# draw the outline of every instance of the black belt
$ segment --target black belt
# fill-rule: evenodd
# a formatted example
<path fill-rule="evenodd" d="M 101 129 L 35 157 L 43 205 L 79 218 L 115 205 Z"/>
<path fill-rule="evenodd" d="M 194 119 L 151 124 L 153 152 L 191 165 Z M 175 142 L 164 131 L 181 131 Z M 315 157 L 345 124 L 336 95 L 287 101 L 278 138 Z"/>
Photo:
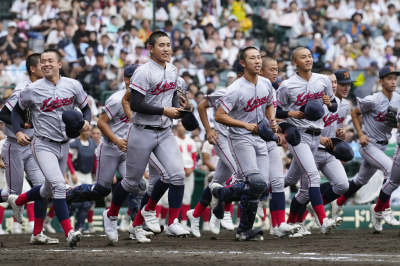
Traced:
<path fill-rule="evenodd" d="M 326 148 L 324 148 L 318 147 L 318 150 L 321 150 L 326 151 Z"/>
<path fill-rule="evenodd" d="M 388 145 L 388 140 L 383 140 L 385 141 L 378 141 L 375 143 L 383 145 Z"/>
<path fill-rule="evenodd" d="M 40 139 L 45 140 L 46 139 L 50 141 L 48 142 L 51 142 L 56 143 L 60 145 L 65 144 L 69 142 L 68 140 L 62 141 L 57 141 L 47 138 L 43 137 Z"/>
<path fill-rule="evenodd" d="M 321 130 L 319 129 L 315 129 L 309 128 L 304 132 L 313 136 L 319 136 L 321 134 Z"/>
<path fill-rule="evenodd" d="M 148 125 L 143 128 L 148 129 L 156 131 L 162 131 L 168 128 L 155 127 L 149 126 Z"/>

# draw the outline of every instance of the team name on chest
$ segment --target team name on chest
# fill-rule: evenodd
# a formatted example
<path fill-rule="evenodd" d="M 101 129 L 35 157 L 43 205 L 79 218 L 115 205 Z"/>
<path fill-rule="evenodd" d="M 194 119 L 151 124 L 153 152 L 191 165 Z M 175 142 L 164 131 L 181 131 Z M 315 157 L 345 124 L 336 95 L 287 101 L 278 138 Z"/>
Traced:
<path fill-rule="evenodd" d="M 56 99 L 52 100 L 52 97 L 49 98 L 44 100 L 43 103 L 42 107 L 40 109 L 41 111 L 46 112 L 50 112 L 54 110 L 63 106 L 71 105 L 73 103 L 74 99 L 75 96 L 73 96 L 69 98 L 59 99 L 57 96 Z"/>
<path fill-rule="evenodd" d="M 163 81 L 162 81 L 158 83 L 155 89 L 151 90 L 151 94 L 153 95 L 157 95 L 164 92 L 171 90 L 176 88 L 176 82 L 170 82 L 170 84 L 167 80 L 163 85 Z"/>
<path fill-rule="evenodd" d="M 321 99 L 323 96 L 323 91 L 321 92 L 314 93 L 308 92 L 309 93 L 305 94 L 307 92 L 300 93 L 302 94 L 297 95 L 297 99 L 295 103 L 293 104 L 300 106 L 302 106 L 307 103 L 308 100 Z"/>
<path fill-rule="evenodd" d="M 121 116 L 120 121 L 123 123 L 128 123 L 130 121 L 128 117 L 126 116 L 122 117 Z"/>
<path fill-rule="evenodd" d="M 324 127 L 326 127 L 339 120 L 339 114 L 326 114 L 328 115 L 324 116 L 323 120 L 324 124 Z"/>
<path fill-rule="evenodd" d="M 340 124 L 344 122 L 345 118 L 346 117 L 339 117 L 337 123 Z"/>
<path fill-rule="evenodd" d="M 379 112 L 376 116 L 372 117 L 375 118 L 373 119 L 379 122 L 385 122 L 386 114 L 386 112 Z"/>
<path fill-rule="evenodd" d="M 252 98 L 248 100 L 247 105 L 243 110 L 246 112 L 251 112 L 257 108 L 258 107 L 262 105 L 267 103 L 268 102 L 269 96 L 268 97 L 266 96 L 262 97 L 261 99 L 257 96 L 255 100 L 253 96 Z"/>

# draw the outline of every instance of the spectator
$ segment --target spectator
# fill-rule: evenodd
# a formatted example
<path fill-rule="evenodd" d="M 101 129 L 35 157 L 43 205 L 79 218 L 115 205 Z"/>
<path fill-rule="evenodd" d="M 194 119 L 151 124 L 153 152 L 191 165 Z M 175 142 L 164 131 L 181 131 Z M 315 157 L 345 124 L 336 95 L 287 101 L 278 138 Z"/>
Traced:
<path fill-rule="evenodd" d="M 52 3 L 52 5 L 48 5 L 46 8 L 46 13 L 48 18 L 56 18 L 58 13 L 59 13 L 59 0 L 53 0 Z"/>
<path fill-rule="evenodd" d="M 278 0 L 277 2 L 278 8 L 280 11 L 285 12 L 289 12 L 290 10 L 290 4 L 296 1 L 286 0 Z"/>
<path fill-rule="evenodd" d="M 279 23 L 279 19 L 282 14 L 282 11 L 280 10 L 276 1 L 272 1 L 270 4 L 270 7 L 264 12 L 262 17 L 266 20 L 267 24 L 267 29 L 268 33 L 273 34 L 275 30 L 274 27 L 276 26 L 274 25 Z"/>
<path fill-rule="evenodd" d="M 338 57 L 334 63 L 332 68 L 335 70 L 340 68 L 344 68 L 350 71 L 351 71 L 356 68 L 356 63 L 352 57 L 350 55 L 352 51 L 352 48 L 350 44 L 347 44 L 344 48 L 343 54 Z"/>
<path fill-rule="evenodd" d="M 170 13 L 169 11 L 170 17 L 170 18 L 175 26 L 178 22 L 184 21 L 183 20 L 188 17 L 188 13 L 187 8 L 188 10 L 188 6 L 187 4 L 183 5 L 182 2 L 182 0 L 176 0 L 174 5 L 170 8 Z M 136 2 L 138 2 L 137 0 Z"/>
<path fill-rule="evenodd" d="M 228 61 L 230 66 L 233 66 L 233 64 L 237 58 L 238 52 L 239 54 L 239 50 L 237 47 L 233 46 L 233 43 L 231 38 L 226 38 L 224 44 L 222 56 L 222 59 L 224 59 Z"/>
<path fill-rule="evenodd" d="M 8 35 L 8 31 L 4 30 L 3 20 L 2 22 L 0 19 L 0 38 L 5 36 Z"/>
<path fill-rule="evenodd" d="M 392 32 L 393 31 L 395 33 L 400 33 L 400 25 L 398 16 L 397 11 L 395 5 L 391 4 L 389 5 L 388 6 L 388 12 L 386 15 L 382 16 L 380 23 L 384 25 L 388 25 Z"/>
<path fill-rule="evenodd" d="M 309 18 L 307 12 L 303 11 L 302 11 L 298 13 L 297 21 L 292 27 L 290 35 L 292 39 L 297 39 L 301 37 L 305 37 L 309 38 L 313 32 L 312 23 L 312 22 Z"/>
<path fill-rule="evenodd" d="M 237 78 L 237 74 L 235 72 L 231 71 L 227 74 L 227 82 L 226 87 L 231 85 Z"/>
<path fill-rule="evenodd" d="M 364 8 L 362 24 L 366 24 L 371 28 L 376 28 L 376 27 L 379 22 L 379 18 L 380 18 L 379 14 L 378 14 L 372 10 L 370 2 L 367 1 L 365 4 Z"/>
<path fill-rule="evenodd" d="M 163 6 L 163 3 L 161 1 L 157 1 L 156 4 L 156 11 L 155 18 L 156 16 L 156 21 L 167 21 L 168 19 L 169 18 L 167 13 Z"/>
<path fill-rule="evenodd" d="M 293 2 L 290 2 L 290 9 L 289 13 L 284 14 L 280 17 L 279 24 L 281 26 L 287 27 L 291 27 L 298 22 L 298 18 L 299 12 L 297 8 L 297 4 L 295 1 L 291 1 Z"/>
<path fill-rule="evenodd" d="M 97 13 L 96 15 L 93 11 L 89 16 L 86 22 L 86 25 L 85 30 L 91 32 L 93 31 L 98 32 L 100 28 L 100 22 L 99 24 Z"/>
<path fill-rule="evenodd" d="M 183 72 L 190 72 L 188 73 L 192 76 L 195 76 L 197 72 L 197 68 L 194 64 L 190 63 L 190 61 L 188 57 L 185 56 L 181 59 L 181 63 L 182 65 L 179 71 L 179 75 L 182 75 Z"/>
<path fill-rule="evenodd" d="M 65 34 L 64 30 L 65 28 L 65 24 L 62 19 L 57 19 L 56 26 L 57 24 L 57 28 L 51 31 L 48 36 L 46 43 L 47 47 L 57 47 L 57 46 L 61 40 L 62 40 L 66 37 Z"/>
<path fill-rule="evenodd" d="M 232 15 L 228 17 L 228 21 L 227 26 L 220 28 L 218 32 L 219 34 L 220 39 L 224 40 L 227 38 L 233 38 L 235 30 L 236 30 L 238 20 L 236 16 Z"/>
<path fill-rule="evenodd" d="M 30 1 L 35 2 L 31 0 L 16 0 L 13 4 L 10 11 L 12 13 L 10 14 L 15 14 L 17 18 L 21 19 L 22 18 L 22 14 L 23 10 L 26 10 Z"/>
<path fill-rule="evenodd" d="M 240 49 L 244 48 L 245 41 L 244 37 L 244 33 L 242 31 L 236 30 L 234 34 L 233 43 L 234 45 Z"/>
<path fill-rule="evenodd" d="M 267 39 L 266 54 L 266 55 L 270 57 L 274 57 L 275 58 L 277 52 L 276 49 L 276 43 L 274 37 L 270 37 Z"/>
<path fill-rule="evenodd" d="M 357 63 L 357 68 L 360 70 L 366 70 L 370 69 L 371 65 L 372 62 L 376 62 L 376 60 L 375 59 L 370 57 L 370 46 L 368 45 L 364 45 L 362 48 L 362 55 L 358 57 L 356 61 Z"/>
<path fill-rule="evenodd" d="M 216 51 L 214 50 L 218 47 L 222 47 L 224 42 L 221 40 L 219 34 L 217 30 L 214 30 L 212 34 L 207 40 L 207 45 L 210 52 Z"/>
<path fill-rule="evenodd" d="M 3 61 L 0 61 L 0 87 L 10 86 L 12 83 L 11 78 L 8 76 L 6 71 L 5 70 L 5 66 Z"/>
<path fill-rule="evenodd" d="M 42 22 L 47 20 L 48 18 L 47 14 L 46 13 L 46 5 L 43 3 L 39 5 L 39 8 L 35 15 L 32 16 L 29 20 L 29 26 L 30 24 L 31 28 L 35 28 L 40 27 L 40 26 Z"/>
<path fill-rule="evenodd" d="M 199 45 L 197 44 L 195 44 L 192 49 L 193 49 L 193 53 L 191 55 L 189 59 L 192 64 L 197 66 L 197 68 L 204 68 L 205 62 L 206 61 L 204 57 L 203 55 L 202 57 L 202 51 Z"/>
<path fill-rule="evenodd" d="M 103 90 L 107 89 L 106 71 L 107 65 L 104 60 L 104 54 L 100 53 L 97 53 L 96 58 L 96 64 L 93 68 L 92 71 L 92 81 L 96 88 Z"/>
<path fill-rule="evenodd" d="M 28 21 L 26 20 L 28 20 L 35 14 L 36 10 L 36 1 L 29 0 L 29 3 L 27 8 L 23 10 L 21 16 L 22 20 Z"/>
<path fill-rule="evenodd" d="M 181 40 L 181 33 L 179 29 L 174 29 L 171 34 L 171 42 L 172 48 L 174 48 L 180 46 Z"/>
<path fill-rule="evenodd" d="M 64 38 L 59 41 L 57 46 L 58 50 L 61 54 L 64 58 L 65 57 L 65 53 L 64 49 L 68 44 L 72 43 L 72 30 L 71 26 L 66 26 L 64 29 Z"/>
<path fill-rule="evenodd" d="M 314 22 L 315 22 L 321 17 L 325 17 L 326 13 L 326 7 L 324 6 L 325 2 L 324 0 L 315 0 L 315 6 L 307 9 L 307 12 L 310 19 Z"/>
<path fill-rule="evenodd" d="M 204 99 L 204 93 L 200 91 L 196 93 L 195 96 L 195 100 L 198 105 L 201 101 L 205 100 Z M 211 80 L 209 79 L 213 79 L 209 77 L 208 80 L 209 81 Z M 213 81 L 209 82 L 207 83 L 213 83 L 211 82 Z"/>
<path fill-rule="evenodd" d="M 394 55 L 398 58 L 400 58 L 400 35 L 397 35 L 394 39 L 394 48 L 393 46 Z"/>
<path fill-rule="evenodd" d="M 382 54 L 384 53 L 384 49 L 388 46 L 394 47 L 394 39 L 393 34 L 389 26 L 385 25 L 383 26 L 382 27 L 382 35 L 375 38 L 374 41 L 377 45 L 377 47 L 381 53 Z"/>
<path fill-rule="evenodd" d="M 326 41 L 322 40 L 321 35 L 320 33 L 316 33 L 314 36 L 313 40 L 309 43 L 308 49 L 310 50 L 313 57 L 313 67 L 318 68 L 323 68 L 324 66 L 324 62 L 322 61 L 322 57 L 324 56 L 326 52 L 327 46 Z"/>
<path fill-rule="evenodd" d="M 115 54 L 115 50 L 113 46 L 111 45 L 107 48 L 106 61 L 107 65 L 109 65 L 114 62 L 118 60 L 118 56 L 116 52 Z"/>
<path fill-rule="evenodd" d="M 21 40 L 17 33 L 17 26 L 16 22 L 12 21 L 11 20 L 8 24 L 8 33 L 7 35 L 0 38 L 0 52 L 2 52 L 6 51 L 8 55 L 10 58 L 16 53 L 18 44 Z"/>
<path fill-rule="evenodd" d="M 313 27 L 313 32 L 315 33 L 319 33 L 323 36 L 327 34 L 329 29 L 325 22 L 326 22 L 324 16 L 323 18 L 322 16 L 318 18 Z"/>
<path fill-rule="evenodd" d="M 17 53 L 13 56 L 15 57 L 12 59 L 13 64 L 9 66 L 6 67 L 7 72 L 12 81 L 13 84 L 16 84 L 18 80 L 18 76 L 21 74 L 26 74 L 27 72 L 25 61 L 23 58 L 22 54 Z"/>
<path fill-rule="evenodd" d="M 352 22 L 348 27 L 347 33 L 353 38 L 359 37 L 362 33 L 364 30 L 369 29 L 369 26 L 366 24 L 361 23 L 363 17 L 362 13 L 357 13 L 357 12 L 352 15 Z"/>
<path fill-rule="evenodd" d="M 334 0 L 333 5 L 330 5 L 327 10 L 326 12 L 326 16 L 334 23 L 336 23 L 339 21 L 347 21 L 348 19 L 346 7 L 341 2 L 341 0 Z"/>
<path fill-rule="evenodd" d="M 86 30 L 86 23 L 85 19 L 80 19 L 79 22 L 78 26 L 78 30 L 75 32 L 74 37 L 75 37 L 79 38 L 81 42 L 86 43 L 89 41 L 89 31 Z"/>
<path fill-rule="evenodd" d="M 380 16 L 382 16 L 386 13 L 388 12 L 385 2 L 381 0 L 372 0 L 371 3 L 371 9 L 375 11 L 374 12 Z"/>
<path fill-rule="evenodd" d="M 150 29 L 150 21 L 146 19 L 144 19 L 141 23 L 142 28 L 139 32 L 139 36 L 138 37 L 143 41 L 141 42 L 145 43 L 151 34 L 153 32 Z"/>
<path fill-rule="evenodd" d="M 398 58 L 397 57 L 393 55 L 393 49 L 391 46 L 387 46 L 385 49 L 385 51 L 384 55 L 379 57 L 377 61 L 378 61 L 378 64 L 379 68 L 389 65 L 395 66 L 397 68 L 399 67 L 396 65 L 400 65 L 398 62 Z"/>
<path fill-rule="evenodd" d="M 288 44 L 286 41 L 282 43 L 280 48 L 277 52 L 276 58 L 281 58 L 285 61 L 290 61 L 291 59 L 291 52 Z"/>
<path fill-rule="evenodd" d="M 201 51 L 205 52 L 209 52 L 208 50 L 208 46 L 206 40 L 205 41 L 203 30 L 199 29 L 195 29 L 194 31 L 193 29 L 192 42 L 192 48 L 194 45 L 198 45 L 200 47 Z"/>
<path fill-rule="evenodd" d="M 185 19 L 183 22 L 182 30 L 183 36 L 180 37 L 184 38 L 182 37 L 189 37 L 189 39 L 192 35 L 192 31 L 191 20 L 189 19 Z"/>
<path fill-rule="evenodd" d="M 107 27 L 107 31 L 110 33 L 112 33 L 116 34 L 121 25 L 120 24 L 119 20 L 117 16 L 111 16 L 110 22 Z"/>
<path fill-rule="evenodd" d="M 185 56 L 188 58 L 190 57 L 192 53 L 191 48 L 192 44 L 193 44 L 192 40 L 188 37 L 187 36 L 183 38 L 181 42 L 181 47 Z"/>
<path fill-rule="evenodd" d="M 354 38 L 356 39 L 353 39 L 353 41 L 351 45 L 352 45 L 352 51 L 351 56 L 355 61 L 362 53 L 361 49 L 362 51 L 362 46 L 358 38 Z"/>
<path fill-rule="evenodd" d="M 140 56 L 141 58 L 144 47 L 143 43 L 138 43 L 135 48 L 135 49 L 134 53 L 131 53 L 127 55 L 126 60 L 127 64 L 137 64 L 140 60 Z"/>
<path fill-rule="evenodd" d="M 348 18 L 353 18 L 354 14 L 358 13 L 361 14 L 363 13 L 363 1 L 365 0 L 354 0 L 354 7 L 347 7 L 347 12 Z"/>

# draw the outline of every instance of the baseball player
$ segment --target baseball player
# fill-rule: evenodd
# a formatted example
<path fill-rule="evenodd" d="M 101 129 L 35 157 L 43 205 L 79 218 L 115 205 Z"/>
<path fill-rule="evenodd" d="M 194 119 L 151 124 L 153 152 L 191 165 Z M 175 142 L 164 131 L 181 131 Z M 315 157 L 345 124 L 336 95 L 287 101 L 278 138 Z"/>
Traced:
<path fill-rule="evenodd" d="M 28 80 L 17 85 L 12 94 L 8 99 L 4 109 L 1 110 L 1 120 L 6 123 L 4 130 L 7 138 L 2 148 L 2 159 L 6 168 L 6 177 L 8 188 L 0 191 L 1 197 L 0 202 L 11 201 L 16 195 L 20 195 L 23 190 L 23 185 L 25 180 L 24 171 L 26 172 L 31 181 L 34 186 L 43 185 L 45 180 L 43 175 L 34 159 L 30 145 L 22 145 L 18 143 L 11 122 L 11 113 L 18 102 L 21 93 L 26 87 L 34 82 L 43 78 L 43 74 L 40 61 L 40 54 L 31 54 L 26 61 L 26 66 L 29 76 Z M 47 198 L 34 202 L 34 211 L 35 215 L 33 233 L 30 240 L 31 244 L 55 244 L 59 243 L 58 239 L 49 238 L 43 234 L 43 224 L 47 208 Z M 31 139 L 35 133 L 31 124 L 20 122 L 21 132 Z M 14 195 L 13 198 L 9 195 Z"/>
<path fill-rule="evenodd" d="M 366 97 L 363 99 L 357 98 L 358 105 L 351 113 L 354 126 L 358 133 L 360 144 L 359 149 L 363 160 L 358 175 L 350 182 L 348 191 L 337 199 L 337 203 L 338 207 L 336 212 L 340 212 L 347 199 L 356 193 L 363 185 L 367 184 L 370 179 L 375 173 L 379 169 L 383 172 L 386 182 L 381 191 L 378 203 L 371 206 L 371 221 L 376 231 L 382 231 L 382 227 L 381 222 L 382 218 L 390 225 L 396 226 L 400 225 L 394 217 L 389 205 L 390 191 L 393 186 L 389 186 L 393 161 L 385 154 L 386 146 L 391 135 L 392 128 L 397 128 L 396 116 L 400 105 L 400 96 L 395 91 L 397 84 L 397 77 L 400 73 L 392 67 L 387 66 L 382 68 L 379 72 L 379 82 L 382 86 L 382 91 Z M 362 126 L 359 116 L 362 115 Z"/>
<path fill-rule="evenodd" d="M 324 205 L 328 204 L 346 192 L 349 186 L 346 172 L 341 162 L 332 155 L 328 150 L 333 148 L 332 138 L 338 137 L 344 139 L 345 133 L 341 126 L 342 122 L 348 111 L 349 105 L 347 101 L 344 97 L 347 97 L 349 91 L 348 89 L 353 81 L 350 77 L 349 72 L 345 69 L 343 69 L 333 72 L 327 69 L 323 69 L 318 73 L 328 76 L 332 82 L 332 91 L 336 96 L 336 100 L 339 106 L 336 112 L 330 112 L 326 106 L 324 106 L 325 113 L 323 117 L 324 127 L 321 133 L 320 144 L 315 155 L 316 168 L 326 176 L 329 181 L 328 183 L 321 186 L 322 200 Z M 309 199 L 308 194 L 308 186 L 306 178 L 302 178 L 302 182 L 299 190 L 296 195 L 297 201 L 303 204 L 307 203 Z M 297 218 L 297 222 L 300 223 L 307 235 L 310 232 L 305 228 L 304 221 L 306 213 L 301 210 Z M 316 218 L 317 216 L 309 203 L 306 209 Z M 338 216 L 331 216 L 336 219 L 337 227 L 343 219 Z M 338 83 L 342 86 L 337 91 Z M 319 219 L 314 219 L 319 226 Z M 339 119 L 342 117 L 340 125 L 338 125 Z"/>
<path fill-rule="evenodd" d="M 277 127 L 275 119 L 275 110 L 273 104 L 273 89 L 270 81 L 258 75 L 261 68 L 261 57 L 259 51 L 254 47 L 246 47 L 240 54 L 239 59 L 244 68 L 244 76 L 232 83 L 227 89 L 226 94 L 219 99 L 219 106 L 215 116 L 216 121 L 229 127 L 229 145 L 237 165 L 238 165 L 238 172 L 236 184 L 228 187 L 222 187 L 222 185 L 214 182 L 211 186 L 212 195 L 222 201 L 230 202 L 240 194 L 241 216 L 240 222 L 236 236 L 236 240 L 255 241 L 263 241 L 262 231 L 252 229 L 259 200 L 262 194 L 267 191 L 269 170 L 268 157 L 268 151 L 266 143 L 258 134 L 259 123 L 264 124 L 269 122 L 271 129 L 276 131 Z M 264 121 L 266 116 L 268 122 Z"/>
<path fill-rule="evenodd" d="M 12 124 L 19 145 L 26 146 L 32 144 L 32 153 L 39 167 L 45 178 L 44 184 L 35 186 L 29 191 L 19 196 L 10 195 L 8 201 L 13 210 L 14 217 L 21 223 L 22 211 L 22 206 L 30 201 L 39 201 L 52 197 L 56 215 L 64 231 L 69 247 L 76 246 L 81 237 L 81 233 L 73 230 L 70 223 L 67 204 L 65 199 L 66 195 L 66 188 L 64 177 L 69 148 L 69 134 L 79 135 L 79 131 L 73 132 L 67 130 L 75 130 L 77 126 L 68 127 L 63 121 L 64 113 L 73 115 L 79 119 L 76 123 L 81 127 L 80 132 L 90 130 L 91 112 L 87 102 L 87 95 L 78 81 L 60 76 L 59 71 L 62 65 L 60 52 L 53 49 L 47 49 L 42 54 L 40 60 L 42 70 L 44 74 L 44 78 L 30 84 L 20 93 L 18 103 L 15 104 L 12 114 Z M 34 137 L 30 137 L 21 131 L 19 111 L 28 109 L 31 111 L 34 128 Z M 72 110 L 76 107 L 80 108 L 82 112 L 81 116 Z M 46 208 L 42 208 L 43 220 Z"/>
<path fill-rule="evenodd" d="M 277 143 L 273 141 L 267 142 L 269 165 L 269 178 L 271 186 L 271 190 L 270 209 L 272 225 L 271 231 L 273 235 L 280 237 L 288 235 L 292 235 L 292 233 L 296 228 L 300 230 L 300 225 L 290 225 L 285 222 L 285 204 L 284 181 L 283 167 L 281 158 Z M 278 73 L 278 68 L 277 61 L 270 57 L 266 56 L 262 58 L 262 65 L 260 75 L 265 78 L 269 79 L 272 84 L 276 81 Z M 282 118 L 293 117 L 299 119 L 304 118 L 304 113 L 300 111 L 295 111 L 285 112 L 280 110 L 276 115 L 277 118 Z M 264 216 L 264 212 L 262 208 L 262 200 L 264 200 L 268 197 L 266 196 L 260 199 L 259 209 L 257 213 L 262 217 L 260 213 Z M 274 100 L 274 106 L 276 109 L 276 93 L 274 88 L 273 92 Z"/>
<path fill-rule="evenodd" d="M 297 119 L 290 116 L 287 120 L 288 123 L 297 127 L 301 135 L 301 141 L 297 146 L 288 145 L 290 151 L 293 155 L 294 159 L 285 178 L 285 186 L 296 184 L 303 175 L 307 180 L 310 200 L 321 224 L 321 233 L 328 234 L 336 226 L 335 220 L 327 218 L 322 202 L 320 188 L 320 176 L 314 161 L 314 154 L 316 153 L 320 140 L 320 135 L 323 128 L 323 104 L 328 106 L 329 111 L 334 112 L 337 110 L 337 104 L 332 89 L 332 81 L 326 76 L 311 72 L 313 61 L 311 53 L 308 49 L 301 47 L 294 50 L 292 54 L 292 59 L 293 65 L 297 67 L 297 73 L 282 83 L 277 91 L 277 101 L 278 107 L 288 111 L 298 111 L 304 109 L 307 117 L 303 119 Z M 291 204 L 290 213 L 288 223 L 296 224 L 297 216 L 302 204 L 294 197 Z"/>
<path fill-rule="evenodd" d="M 206 132 L 206 136 L 209 143 L 213 145 L 214 150 L 220 159 L 218 163 L 212 179 L 209 185 L 204 190 L 201 198 L 195 209 L 189 210 L 186 214 L 190 221 L 191 227 L 191 233 L 196 237 L 200 237 L 201 235 L 199 228 L 200 217 L 211 203 L 212 196 L 210 188 L 214 182 L 223 185 L 233 175 L 236 180 L 237 168 L 236 163 L 229 148 L 229 142 L 228 138 L 229 134 L 228 127 L 220 123 L 215 123 L 214 129 L 211 128 L 207 114 L 207 109 L 211 107 L 214 109 L 214 114 L 216 113 L 220 104 L 218 100 L 223 96 L 224 96 L 227 89 L 223 88 L 217 90 L 210 95 L 207 95 L 205 100 L 203 101 L 197 106 L 200 117 Z M 213 234 L 219 234 L 220 230 L 220 222 L 227 229 L 232 231 L 234 228 L 230 211 L 231 202 L 225 204 L 223 220 L 219 219 L 212 212 L 210 223 L 210 228 Z M 238 79 L 242 76 L 239 74 L 244 71 L 242 66 L 238 64 L 237 72 Z"/>
<path fill-rule="evenodd" d="M 156 30 L 149 38 L 149 47 L 151 54 L 151 60 L 137 69 L 131 79 L 130 91 L 131 95 L 130 105 L 133 112 L 132 120 L 133 124 L 128 131 L 126 174 L 125 178 L 116 187 L 110 210 L 103 213 L 106 234 L 110 242 L 118 242 L 117 222 L 119 210 L 128 194 L 140 183 L 152 151 L 167 171 L 170 181 L 158 182 L 154 185 L 153 193 L 146 206 L 141 210 L 141 214 L 146 222 L 147 227 L 154 232 L 159 233 L 161 231 L 155 210 L 158 201 L 166 190 L 164 184 L 169 183 L 169 224 L 166 234 L 171 236 L 178 235 L 186 235 L 191 234 L 182 228 L 178 220 L 179 212 L 182 202 L 185 176 L 183 164 L 179 148 L 171 130 L 172 119 L 181 118 L 179 98 L 176 90 L 178 76 L 177 69 L 167 62 L 171 49 L 171 42 L 167 34 Z"/>

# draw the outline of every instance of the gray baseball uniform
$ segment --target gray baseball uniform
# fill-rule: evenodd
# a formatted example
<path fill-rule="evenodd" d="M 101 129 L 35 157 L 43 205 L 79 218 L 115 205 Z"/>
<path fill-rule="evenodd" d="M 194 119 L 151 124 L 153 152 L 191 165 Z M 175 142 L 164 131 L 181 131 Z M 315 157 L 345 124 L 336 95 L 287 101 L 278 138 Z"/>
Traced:
<path fill-rule="evenodd" d="M 34 137 L 32 143 L 32 152 L 35 159 L 46 180 L 41 188 L 40 193 L 43 198 L 47 198 L 52 197 L 58 199 L 66 198 L 66 190 L 64 177 L 69 149 L 68 138 L 65 132 L 65 125 L 62 120 L 62 113 L 68 110 L 72 110 L 76 107 L 81 108 L 85 107 L 88 101 L 87 96 L 79 82 L 69 78 L 61 77 L 56 85 L 43 78 L 29 85 L 20 93 L 19 104 L 22 110 L 29 108 L 31 112 L 34 128 Z M 54 166 L 59 165 L 59 168 Z"/>
<path fill-rule="evenodd" d="M 314 136 L 304 132 L 310 128 L 322 130 L 324 127 L 323 120 L 313 121 L 302 119 L 301 120 L 289 117 L 286 122 L 296 126 L 299 130 L 301 135 L 301 143 L 294 147 L 289 144 L 288 146 L 295 159 L 292 163 L 285 177 L 285 185 L 295 185 L 303 175 L 307 177 L 309 187 L 320 187 L 320 177 L 319 172 L 314 161 L 314 156 L 317 150 L 321 136 Z M 332 90 L 332 83 L 328 76 L 312 73 L 308 82 L 296 74 L 284 81 L 282 83 L 277 91 L 277 103 L 280 108 L 290 111 L 299 111 L 301 107 L 306 104 L 308 100 L 313 99 L 322 101 L 323 94 L 328 95 L 332 101 L 335 98 Z"/>
<path fill-rule="evenodd" d="M 360 154 L 363 159 L 359 172 L 353 182 L 357 185 L 365 185 L 375 173 L 378 169 L 383 171 L 385 179 L 389 179 L 393 162 L 385 153 L 386 145 L 376 143 L 382 141 L 387 141 L 391 136 L 392 128 L 385 125 L 386 112 L 389 106 L 396 108 L 400 108 L 400 95 L 395 92 L 390 100 L 381 92 L 379 92 L 361 99 L 357 98 L 358 103 L 358 107 L 362 115 L 362 132 L 372 140 L 365 146 L 359 145 Z"/>
<path fill-rule="evenodd" d="M 220 106 L 232 118 L 250 123 L 254 123 L 258 124 L 261 120 L 265 118 L 265 111 L 267 106 L 273 104 L 273 90 L 271 82 L 267 79 L 259 76 L 256 85 L 248 81 L 243 77 L 232 83 L 228 88 L 224 96 L 219 99 Z M 229 143 L 231 151 L 238 166 L 238 181 L 242 181 L 250 174 L 258 173 L 262 175 L 267 183 L 269 174 L 268 151 L 266 142 L 260 136 L 256 136 L 244 128 L 229 127 Z"/>
<path fill-rule="evenodd" d="M 393 159 L 392 172 L 391 170 L 390 178 L 386 180 L 385 184 L 382 187 L 383 192 L 388 195 L 391 195 L 400 185 L 400 158 L 399 154 L 400 136 L 400 132 L 398 131 L 397 130 L 396 136 L 398 145 L 397 145 Z M 398 111 L 397 118 L 397 122 L 398 124 L 400 118 L 400 114 Z"/>
<path fill-rule="evenodd" d="M 126 191 L 132 191 L 139 183 L 143 175 L 152 151 L 164 167 L 170 178 L 170 183 L 176 185 L 184 185 L 185 176 L 183 164 L 180 151 L 171 129 L 172 123 L 172 119 L 162 115 L 148 115 L 134 112 L 132 118 L 133 125 L 129 129 L 127 138 L 128 143 L 126 169 L 127 173 L 121 184 Z M 173 95 L 176 90 L 178 75 L 177 69 L 172 65 L 167 63 L 165 69 L 155 62 L 151 60 L 136 70 L 131 79 L 130 91 L 135 90 L 145 95 L 145 102 L 154 106 L 167 108 L 172 106 Z M 159 129 L 145 129 L 146 125 Z"/>
<path fill-rule="evenodd" d="M 341 162 L 338 160 L 331 154 L 326 151 L 324 146 L 320 144 L 317 151 L 315 155 L 315 162 L 318 170 L 320 170 L 327 178 L 332 186 L 333 191 L 338 195 L 342 195 L 347 191 L 349 186 L 346 172 Z M 324 105 L 325 113 L 323 119 L 324 124 L 324 128 L 322 131 L 321 136 L 325 137 L 334 138 L 336 137 L 336 129 L 339 128 L 338 121 L 339 123 L 340 114 L 347 114 L 349 106 L 348 102 L 344 98 L 341 103 L 337 97 L 336 102 L 338 103 L 338 107 L 337 112 L 333 113 L 329 111 L 326 105 Z M 296 195 L 296 198 L 299 202 L 304 204 L 309 198 L 308 189 L 308 180 L 304 176 L 301 180 L 300 188 Z M 345 104 L 341 104 L 344 102 L 345 100 Z"/>
<path fill-rule="evenodd" d="M 229 133 L 228 128 L 224 125 L 216 122 L 214 125 L 214 129 L 219 136 L 218 143 L 215 145 L 213 145 L 214 150 L 220 159 L 217 164 L 213 178 L 209 185 L 209 188 L 215 182 L 219 184 L 224 185 L 227 180 L 233 175 L 236 180 L 236 171 L 237 167 L 231 152 L 229 148 L 229 142 L 228 137 Z M 219 89 L 210 95 L 207 95 L 206 98 L 208 105 L 214 109 L 214 115 L 219 107 L 219 99 L 225 95 L 226 89 L 223 89 Z"/>
<path fill-rule="evenodd" d="M 45 179 L 37 164 L 32 156 L 31 145 L 23 146 L 18 144 L 12 125 L 5 124 L 4 132 L 7 137 L 2 148 L 2 159 L 5 165 L 6 180 L 7 182 L 7 189 L 2 190 L 1 197 L 6 202 L 9 194 L 21 195 L 24 181 L 24 170 L 34 186 L 41 185 L 44 183 Z M 22 90 L 26 88 L 32 81 L 28 80 L 17 85 L 12 94 L 8 99 L 5 105 L 11 112 L 18 101 L 19 97 Z M 34 133 L 34 129 L 23 129 L 20 131 L 32 139 Z"/>

